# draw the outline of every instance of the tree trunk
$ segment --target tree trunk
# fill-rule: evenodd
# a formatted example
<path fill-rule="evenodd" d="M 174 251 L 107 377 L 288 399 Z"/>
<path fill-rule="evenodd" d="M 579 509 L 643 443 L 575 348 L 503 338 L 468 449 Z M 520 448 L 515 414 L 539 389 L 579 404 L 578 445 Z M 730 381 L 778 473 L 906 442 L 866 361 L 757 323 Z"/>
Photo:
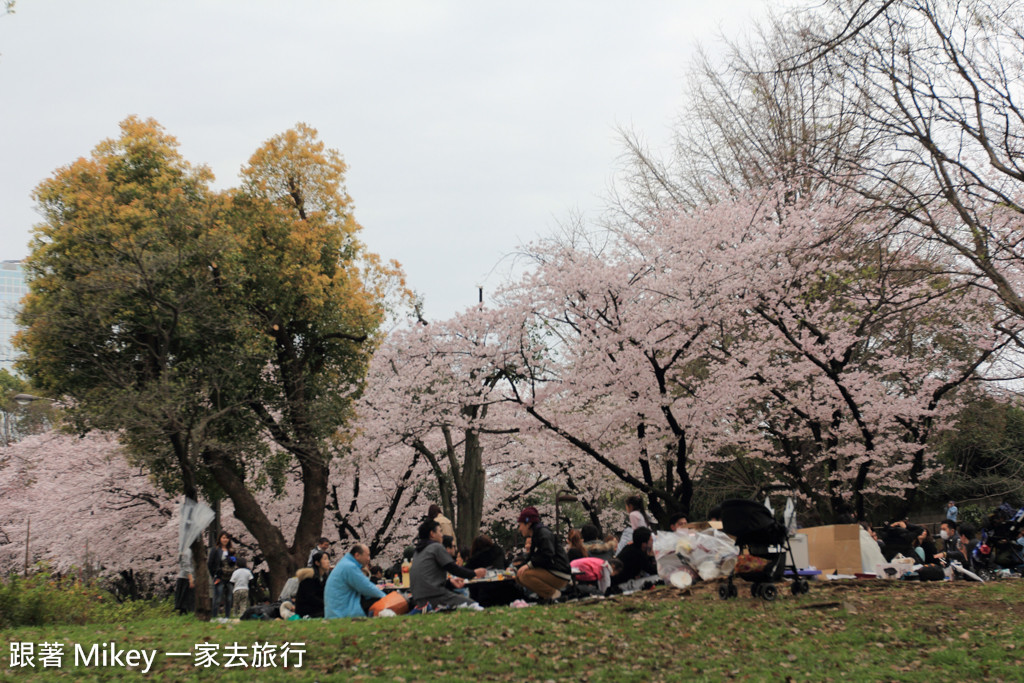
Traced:
<path fill-rule="evenodd" d="M 270 589 L 272 597 L 279 594 L 288 578 L 307 562 L 308 553 L 321 533 L 327 492 L 327 467 L 307 464 L 302 465 L 303 491 L 302 511 L 295 533 L 295 543 L 289 547 L 280 529 L 272 523 L 236 471 L 233 463 L 222 454 L 206 451 L 203 456 L 217 482 L 234 504 L 234 516 L 241 521 L 256 540 L 268 565 L 270 576 Z"/>
<path fill-rule="evenodd" d="M 207 549 L 200 533 L 193 542 L 190 547 L 192 554 L 192 563 L 194 586 L 194 614 L 200 621 L 209 621 L 211 617 L 211 591 L 209 571 L 206 565 Z"/>
<path fill-rule="evenodd" d="M 209 573 L 206 565 L 207 549 L 200 532 L 191 545 L 194 604 L 194 614 L 199 620 L 208 622 L 211 617 L 212 599 Z M 183 494 L 194 501 L 199 501 L 199 492 L 193 467 L 186 442 L 179 433 L 171 431 L 169 438 L 177 458 L 182 480 Z M 213 524 L 215 528 L 219 519 L 219 505 L 214 502 L 216 512 Z"/>
<path fill-rule="evenodd" d="M 478 433 L 473 430 L 465 430 L 464 459 L 461 472 L 461 480 L 456 485 L 457 507 L 456 540 L 458 547 L 469 547 L 479 532 L 482 519 L 486 474 L 482 461 L 483 450 Z"/>

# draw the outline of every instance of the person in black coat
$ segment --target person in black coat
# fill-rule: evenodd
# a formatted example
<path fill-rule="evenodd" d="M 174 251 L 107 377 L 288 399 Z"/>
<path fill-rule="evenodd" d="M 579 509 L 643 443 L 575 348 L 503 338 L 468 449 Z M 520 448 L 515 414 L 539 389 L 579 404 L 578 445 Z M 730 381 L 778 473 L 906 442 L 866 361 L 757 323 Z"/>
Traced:
<path fill-rule="evenodd" d="M 316 552 L 313 559 L 314 564 L 312 568 L 307 567 L 299 570 L 296 575 L 300 579 L 294 601 L 296 614 L 303 617 L 320 618 L 324 617 L 324 588 L 330 569 L 330 558 L 326 553 Z"/>
<path fill-rule="evenodd" d="M 551 530 L 542 524 L 537 509 L 531 506 L 523 510 L 518 519 L 520 534 L 530 539 L 530 551 L 526 562 L 518 569 L 516 577 L 519 584 L 537 594 L 541 599 L 553 601 L 558 599 L 571 578 L 571 567 L 563 544 L 558 542 Z"/>
<path fill-rule="evenodd" d="M 470 597 L 485 607 L 507 605 L 515 600 L 523 597 L 517 585 L 512 581 L 497 581 L 469 585 Z M 494 543 L 492 539 L 485 535 L 480 535 L 474 541 L 469 552 L 469 558 L 464 565 L 468 569 L 482 568 L 488 570 L 504 570 L 507 565 L 503 549 Z"/>
<path fill-rule="evenodd" d="M 657 574 L 657 567 L 655 559 L 651 553 L 653 545 L 652 531 L 646 527 L 641 527 L 633 531 L 633 540 L 618 554 L 617 559 L 622 562 L 623 569 L 612 578 L 612 585 L 618 585 L 642 576 Z"/>
<path fill-rule="evenodd" d="M 913 548 L 916 540 L 922 533 L 923 527 L 910 524 L 905 520 L 899 520 L 883 527 L 878 535 L 885 545 L 881 548 L 886 561 L 891 562 L 894 557 L 899 554 L 911 558 L 916 558 L 917 556 Z"/>
<path fill-rule="evenodd" d="M 222 531 L 218 536 L 217 545 L 210 549 L 207 560 L 207 565 L 213 586 L 212 611 L 212 618 L 217 618 L 220 606 L 223 605 L 224 617 L 230 617 L 232 606 L 233 591 L 229 582 L 231 570 L 230 563 L 234 558 L 235 550 L 228 534 Z"/>
<path fill-rule="evenodd" d="M 505 569 L 506 565 L 504 551 L 488 536 L 482 534 L 475 538 L 470 550 L 469 557 L 464 566 L 468 569 L 482 568 L 487 569 Z"/>

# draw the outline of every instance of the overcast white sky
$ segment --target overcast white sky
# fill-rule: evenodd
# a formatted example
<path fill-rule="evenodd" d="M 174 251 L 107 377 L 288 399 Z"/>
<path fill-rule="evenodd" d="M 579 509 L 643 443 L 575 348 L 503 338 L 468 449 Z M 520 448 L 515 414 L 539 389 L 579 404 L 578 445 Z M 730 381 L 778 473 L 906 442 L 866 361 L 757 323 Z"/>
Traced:
<path fill-rule="evenodd" d="M 670 126 L 683 101 L 686 70 L 698 41 L 711 47 L 720 33 L 736 38 L 765 12 L 766 0 L 508 2 L 235 0 L 201 1 L 17 0 L 16 13 L 0 19 L 0 260 L 26 257 L 31 227 L 38 219 L 29 193 L 56 168 L 88 154 L 100 140 L 118 135 L 118 123 L 130 114 L 154 118 L 179 140 L 185 158 L 211 167 L 221 188 L 236 185 L 238 169 L 264 140 L 302 121 L 318 129 L 322 140 L 342 153 L 349 166 L 347 185 L 369 248 L 404 265 L 412 287 L 425 295 L 427 317 L 444 318 L 474 302 L 478 283 L 490 291 L 500 283 L 503 258 L 522 243 L 548 233 L 575 211 L 594 218 L 600 211 L 621 150 L 615 129 L 619 125 L 641 130 L 654 146 L 667 143 Z"/>

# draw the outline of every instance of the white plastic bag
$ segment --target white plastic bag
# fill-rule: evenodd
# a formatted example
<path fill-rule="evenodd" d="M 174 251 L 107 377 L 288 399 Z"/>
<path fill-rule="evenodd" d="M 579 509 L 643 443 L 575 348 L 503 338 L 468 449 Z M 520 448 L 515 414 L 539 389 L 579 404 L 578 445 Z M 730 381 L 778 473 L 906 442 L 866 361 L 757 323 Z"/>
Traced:
<path fill-rule="evenodd" d="M 728 535 L 718 529 L 708 529 L 696 534 L 694 538 L 677 544 L 677 553 L 686 564 L 696 569 L 703 580 L 710 580 L 731 573 L 738 556 L 738 549 L 736 545 Z"/>
<path fill-rule="evenodd" d="M 684 529 L 673 532 L 659 532 L 655 535 L 654 552 L 658 565 L 659 576 L 679 588 L 685 588 L 698 579 L 707 581 L 727 575 L 733 570 L 738 554 L 738 549 L 730 537 L 720 530 L 709 529 L 699 532 Z"/>
<path fill-rule="evenodd" d="M 677 545 L 697 535 L 693 532 L 685 529 L 673 532 L 656 531 L 653 549 L 657 564 L 659 576 L 668 583 L 681 589 L 689 587 L 698 577 L 697 572 L 683 561 L 677 552 Z"/>

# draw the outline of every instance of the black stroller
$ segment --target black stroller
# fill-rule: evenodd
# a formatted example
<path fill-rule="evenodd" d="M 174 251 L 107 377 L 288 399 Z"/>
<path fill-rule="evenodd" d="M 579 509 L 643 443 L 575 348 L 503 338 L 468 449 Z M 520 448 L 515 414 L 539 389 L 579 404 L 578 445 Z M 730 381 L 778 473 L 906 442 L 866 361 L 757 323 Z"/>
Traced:
<path fill-rule="evenodd" d="M 750 555 L 768 562 L 754 571 L 744 571 L 741 559 L 735 570 L 729 575 L 727 584 L 719 587 L 719 595 L 721 599 L 735 598 L 739 593 L 733 581 L 737 575 L 752 584 L 751 595 L 772 602 L 777 596 L 778 590 L 775 584 L 782 580 L 786 569 L 790 569 L 795 577 L 791 585 L 793 596 L 809 592 L 809 582 L 798 575 L 787 528 L 776 520 L 766 507 L 757 501 L 738 499 L 724 501 L 719 508 L 724 532 L 734 537 L 742 552 L 745 547 Z"/>

